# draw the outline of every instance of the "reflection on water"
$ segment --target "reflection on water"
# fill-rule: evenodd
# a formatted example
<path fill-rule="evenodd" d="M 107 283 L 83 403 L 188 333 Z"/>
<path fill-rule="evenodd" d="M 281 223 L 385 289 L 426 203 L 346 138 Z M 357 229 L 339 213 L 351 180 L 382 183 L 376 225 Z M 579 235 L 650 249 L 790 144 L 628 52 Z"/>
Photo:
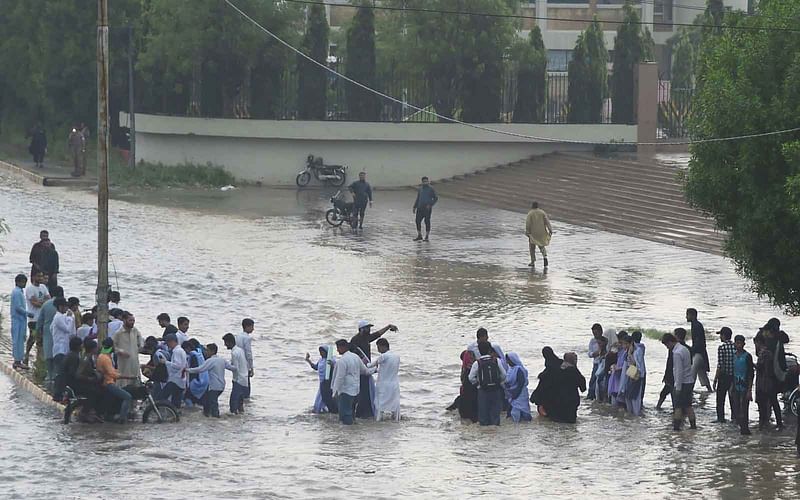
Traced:
<path fill-rule="evenodd" d="M 222 193 L 175 190 L 113 200 L 111 212 L 112 283 L 119 282 L 124 307 L 134 312 L 143 335 L 158 333 L 155 316 L 163 311 L 192 318 L 191 333 L 203 341 L 217 341 L 246 315 L 256 318 L 254 399 L 245 418 L 206 419 L 188 410 L 180 427 L 60 426 L 55 415 L 0 376 L 0 417 L 7 434 L 0 453 L 0 483 L 8 497 L 79 496 L 96 489 L 96 480 L 79 471 L 103 469 L 107 496 L 184 498 L 187 491 L 203 491 L 206 497 L 279 498 L 463 496 L 479 494 L 523 498 L 576 495 L 646 497 L 798 498 L 798 467 L 788 431 L 740 437 L 733 427 L 714 425 L 713 397 L 699 397 L 700 431 L 672 434 L 668 415 L 651 410 L 660 388 L 666 350 L 654 340 L 646 340 L 649 372 L 645 418 L 626 418 L 604 407 L 583 404 L 575 427 L 541 421 L 486 430 L 463 424 L 442 410 L 458 392 L 459 353 L 481 325 L 506 349 L 518 352 L 533 375 L 541 369 L 540 348 L 549 344 L 558 352 L 585 351 L 592 322 L 610 326 L 637 325 L 664 330 L 682 326 L 685 307 L 697 307 L 709 331 L 726 324 L 748 337 L 776 311 L 752 297 L 722 258 L 557 223 L 548 272 L 529 269 L 521 215 L 443 199 L 434 211 L 431 243 L 413 243 L 412 192 L 377 192 L 363 234 L 328 228 L 323 219 L 330 192 L 250 189 Z M 344 430 L 333 420 L 308 414 L 316 389 L 316 374 L 303 363 L 304 354 L 336 338 L 351 336 L 359 318 L 400 325 L 400 333 L 387 336 L 401 360 L 403 422 L 364 423 Z M 27 268 L 27 253 L 41 228 L 48 228 L 62 256 L 62 282 L 68 292 L 89 299 L 94 286 L 94 201 L 90 194 L 38 187 L 0 176 L 0 212 L 13 227 L 0 267 L 0 275 L 8 277 Z M 786 330 L 793 334 L 800 321 L 786 318 Z M 579 367 L 588 374 L 591 361 L 582 356 Z M 81 464 L 76 471 L 52 464 Z"/>

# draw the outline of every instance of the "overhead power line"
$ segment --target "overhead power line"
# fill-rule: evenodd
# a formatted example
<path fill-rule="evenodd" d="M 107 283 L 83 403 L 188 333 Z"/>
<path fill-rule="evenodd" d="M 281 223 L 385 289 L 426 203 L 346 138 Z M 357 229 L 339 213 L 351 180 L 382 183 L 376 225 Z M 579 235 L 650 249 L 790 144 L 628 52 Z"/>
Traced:
<path fill-rule="evenodd" d="M 360 88 L 391 102 L 408 107 L 416 111 L 430 115 L 444 121 L 491 133 L 539 142 L 555 142 L 573 144 L 596 145 L 639 145 L 643 146 L 666 145 L 682 145 L 721 142 L 786 134 L 794 132 L 800 132 L 800 127 L 768 132 L 756 133 L 729 137 L 704 139 L 691 141 L 665 142 L 602 142 L 543 137 L 528 135 L 506 130 L 497 129 L 483 125 L 465 122 L 454 118 L 445 116 L 433 111 L 419 107 L 374 89 L 343 74 L 314 59 L 299 49 L 290 44 L 262 25 L 242 10 L 230 0 L 223 1 L 237 12 L 245 19 L 279 43 L 306 60 L 328 72 Z"/>
<path fill-rule="evenodd" d="M 533 16 L 521 14 L 503 14 L 499 13 L 438 9 L 431 9 L 419 7 L 395 7 L 382 5 L 368 4 L 357 5 L 336 3 L 322 0 L 282 0 L 286 2 L 303 4 L 350 8 L 354 9 L 363 8 L 374 10 L 401 12 L 410 12 L 472 16 L 511 19 L 543 20 L 575 23 L 592 23 L 594 19 L 584 19 L 541 16 Z M 800 28 L 790 28 L 767 26 L 718 25 L 708 24 L 681 23 L 666 21 L 658 21 L 648 22 L 640 20 L 631 24 L 651 26 L 686 27 L 751 31 L 772 31 L 779 32 L 800 33 Z M 628 21 L 614 20 L 598 20 L 598 24 L 625 25 Z"/>

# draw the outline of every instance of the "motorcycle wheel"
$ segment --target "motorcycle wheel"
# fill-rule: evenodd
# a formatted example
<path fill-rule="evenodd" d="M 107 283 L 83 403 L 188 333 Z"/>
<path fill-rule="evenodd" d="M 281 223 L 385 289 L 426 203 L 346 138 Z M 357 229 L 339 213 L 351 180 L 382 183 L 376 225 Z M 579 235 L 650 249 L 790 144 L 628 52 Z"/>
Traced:
<path fill-rule="evenodd" d="M 337 173 L 337 177 L 334 179 L 330 179 L 330 184 L 335 187 L 340 187 L 344 185 L 345 183 L 346 174 L 343 172 L 339 172 L 341 173 Z"/>
<path fill-rule="evenodd" d="M 63 422 L 65 425 L 70 423 L 72 419 L 73 414 L 79 406 L 76 402 L 70 401 L 66 406 L 64 410 Z"/>
<path fill-rule="evenodd" d="M 310 173 L 306 171 L 301 173 L 297 175 L 296 179 L 296 183 L 298 187 L 304 187 L 308 185 L 311 179 L 311 175 Z"/>
<path fill-rule="evenodd" d="M 791 412 L 795 417 L 800 416 L 800 392 L 795 392 L 788 402 L 788 406 Z"/>
<path fill-rule="evenodd" d="M 158 424 L 163 423 L 177 423 L 179 420 L 179 415 L 177 410 L 171 403 L 164 401 L 156 401 L 154 406 L 149 406 L 144 412 L 142 418 L 143 423 L 154 423 Z M 156 412 L 156 407 L 159 411 Z"/>
<path fill-rule="evenodd" d="M 326 213 L 326 220 L 330 225 L 334 227 L 338 227 L 342 225 L 344 221 L 340 212 L 336 209 L 329 209 Z"/>

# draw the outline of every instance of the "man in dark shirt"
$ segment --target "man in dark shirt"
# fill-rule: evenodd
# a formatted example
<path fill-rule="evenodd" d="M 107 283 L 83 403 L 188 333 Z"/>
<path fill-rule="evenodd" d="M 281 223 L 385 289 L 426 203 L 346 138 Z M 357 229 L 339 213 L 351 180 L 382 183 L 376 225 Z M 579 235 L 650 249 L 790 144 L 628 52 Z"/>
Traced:
<path fill-rule="evenodd" d="M 429 237 L 431 226 L 431 219 L 432 207 L 438 202 L 438 196 L 433 188 L 429 185 L 429 178 L 426 176 L 421 178 L 422 185 L 419 189 L 412 211 L 416 216 L 415 223 L 418 234 L 414 241 L 419 241 L 423 240 L 421 229 L 421 224 L 424 219 L 426 229 L 426 234 L 423 241 L 429 241 Z"/>
<path fill-rule="evenodd" d="M 397 327 L 391 324 L 375 332 L 370 332 L 373 325 L 364 320 L 360 320 L 358 326 L 358 333 L 350 340 L 350 350 L 361 358 L 366 365 L 371 359 L 371 349 L 370 344 L 382 336 L 388 331 L 397 331 Z M 375 417 L 372 408 L 370 382 L 373 378 L 369 375 L 361 375 L 359 394 L 356 401 L 356 411 L 355 416 L 358 418 L 370 418 Z"/>
<path fill-rule="evenodd" d="M 359 180 L 352 183 L 349 187 L 354 199 L 353 217 L 355 217 L 358 222 L 358 227 L 363 230 L 363 224 L 367 203 L 371 207 L 373 202 L 371 185 L 366 180 L 366 172 L 361 172 L 358 174 Z"/>
<path fill-rule="evenodd" d="M 43 230 L 40 233 L 40 241 L 33 245 L 30 254 L 29 260 L 32 265 L 31 272 L 31 280 L 33 280 L 33 275 L 38 271 L 42 271 L 44 275 L 48 276 L 48 282 L 46 283 L 52 295 L 52 291 L 57 284 L 57 277 L 59 270 L 59 257 L 54 244 L 49 240 L 49 231 Z"/>
<path fill-rule="evenodd" d="M 165 339 L 166 335 L 171 334 L 176 334 L 178 330 L 175 326 L 171 324 L 171 320 L 170 316 L 166 313 L 161 313 L 156 318 L 158 323 L 160 327 L 164 328 L 162 339 Z"/>
<path fill-rule="evenodd" d="M 699 379 L 701 384 L 706 388 L 708 392 L 714 392 L 708 376 L 710 369 L 709 357 L 707 351 L 704 325 L 697 320 L 698 314 L 697 310 L 693 308 L 689 308 L 686 312 L 686 319 L 691 325 L 691 329 L 692 345 L 690 351 L 692 358 L 692 369 L 693 375 Z"/>

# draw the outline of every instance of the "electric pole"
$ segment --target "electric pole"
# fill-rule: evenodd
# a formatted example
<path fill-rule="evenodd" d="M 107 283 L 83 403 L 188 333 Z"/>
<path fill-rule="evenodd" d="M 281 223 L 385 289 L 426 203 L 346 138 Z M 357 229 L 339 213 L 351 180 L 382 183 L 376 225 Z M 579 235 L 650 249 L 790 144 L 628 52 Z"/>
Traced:
<path fill-rule="evenodd" d="M 133 24 L 128 24 L 128 68 L 129 90 L 129 168 L 135 168 L 136 164 L 136 155 L 135 138 L 136 134 L 135 117 L 135 102 L 134 79 L 134 72 L 133 59 L 134 51 Z"/>
<path fill-rule="evenodd" d="M 108 212 L 109 190 L 108 182 L 109 144 L 109 117 L 108 94 L 109 77 L 108 14 L 108 0 L 98 0 L 97 35 L 97 100 L 98 123 L 97 131 L 98 145 L 97 155 L 98 173 L 98 282 L 96 292 L 98 338 L 101 342 L 106 338 L 108 325 Z"/>

